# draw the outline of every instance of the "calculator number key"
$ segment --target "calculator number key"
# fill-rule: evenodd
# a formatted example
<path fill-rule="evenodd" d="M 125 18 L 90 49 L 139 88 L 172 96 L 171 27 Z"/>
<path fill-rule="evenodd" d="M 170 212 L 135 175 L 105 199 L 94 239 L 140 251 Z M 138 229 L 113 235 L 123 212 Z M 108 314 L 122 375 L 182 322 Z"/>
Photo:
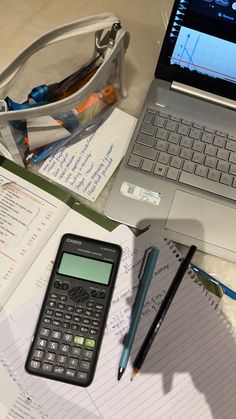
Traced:
<path fill-rule="evenodd" d="M 42 359 L 44 355 L 44 351 L 36 349 L 33 354 L 33 358 L 35 358 Z"/>
<path fill-rule="evenodd" d="M 31 368 L 36 369 L 40 369 L 41 363 L 40 362 L 35 360 L 31 360 L 30 364 Z"/>
<path fill-rule="evenodd" d="M 60 339 L 62 333 L 59 331 L 52 331 L 51 335 L 53 339 Z"/>

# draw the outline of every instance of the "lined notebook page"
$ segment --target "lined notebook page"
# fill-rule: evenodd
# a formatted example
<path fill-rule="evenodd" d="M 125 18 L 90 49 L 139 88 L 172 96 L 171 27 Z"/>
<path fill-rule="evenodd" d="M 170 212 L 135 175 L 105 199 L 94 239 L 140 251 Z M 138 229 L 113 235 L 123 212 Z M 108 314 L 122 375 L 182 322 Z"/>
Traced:
<path fill-rule="evenodd" d="M 86 389 L 38 378 L 25 373 L 23 368 L 32 332 L 26 333 L 30 328 L 24 327 L 30 315 L 36 318 L 39 305 L 36 301 L 26 305 L 22 311 L 15 314 L 0 324 L 0 333 L 7 337 L 0 344 L 0 351 L 8 361 L 21 382 L 37 401 L 48 418 L 108 418 L 148 418 L 177 419 L 207 418 L 235 419 L 236 405 L 235 391 L 236 381 L 236 359 L 235 342 L 225 321 L 216 308 L 215 304 L 205 290 L 193 281 L 190 274 L 186 275 L 163 322 L 159 332 L 140 372 L 132 383 L 130 379 L 132 362 L 151 323 L 179 264 L 178 256 L 160 234 L 155 231 L 146 233 L 134 240 L 130 236 L 127 241 L 123 240 L 124 252 L 119 276 L 109 316 L 94 382 Z M 122 339 L 128 329 L 133 301 L 138 284 L 137 277 L 143 252 L 152 243 L 159 247 L 160 253 L 151 287 L 149 291 L 136 337 L 130 362 L 120 382 L 116 382 L 119 359 L 122 349 Z M 112 242 L 122 240 L 113 232 L 109 237 Z"/>
<path fill-rule="evenodd" d="M 161 249 L 154 278 L 147 299 L 133 349 L 131 358 L 132 362 L 150 325 L 179 264 L 178 258 L 159 234 L 159 239 L 155 240 L 157 232 L 148 232 L 138 238 L 136 242 L 135 265 L 134 271 L 130 274 L 124 271 L 119 279 L 119 288 L 116 293 L 111 310 L 108 323 L 108 331 L 100 360 L 99 369 L 93 386 L 89 387 L 89 393 L 99 409 L 104 418 L 120 418 L 124 417 L 133 418 L 187 418 L 208 418 L 235 419 L 236 405 L 235 391 L 236 379 L 236 350 L 235 342 L 223 320 L 215 308 L 215 304 L 209 295 L 199 285 L 192 281 L 189 274 L 186 275 L 163 322 L 159 332 L 140 372 L 134 381 L 130 383 L 131 369 L 131 362 L 120 382 L 116 380 L 120 353 L 122 348 L 121 339 L 128 327 L 130 311 L 126 300 L 131 296 L 127 291 L 131 289 L 137 277 L 139 250 L 144 246 L 155 244 Z M 120 341 L 120 349 L 117 348 Z"/>

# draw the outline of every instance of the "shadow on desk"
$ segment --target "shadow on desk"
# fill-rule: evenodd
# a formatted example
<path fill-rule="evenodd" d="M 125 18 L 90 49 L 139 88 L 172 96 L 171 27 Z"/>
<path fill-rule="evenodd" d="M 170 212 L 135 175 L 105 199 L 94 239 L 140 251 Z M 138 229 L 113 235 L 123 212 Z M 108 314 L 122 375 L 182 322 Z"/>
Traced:
<path fill-rule="evenodd" d="M 231 393 L 236 384 L 236 352 L 234 348 L 235 342 L 225 326 L 221 317 L 217 311 L 216 303 L 204 287 L 193 281 L 193 274 L 189 272 L 185 276 L 155 338 L 151 348 L 135 380 L 139 380 L 139 374 L 156 374 L 159 378 L 159 390 L 166 395 L 172 392 L 176 393 L 176 386 L 180 383 L 185 381 L 185 393 L 177 396 L 182 399 L 186 399 L 191 411 L 191 395 L 193 391 L 192 383 L 196 392 L 202 394 L 211 412 L 213 418 L 227 419 L 231 416 L 224 412 L 225 407 L 230 405 L 234 408 L 233 419 L 236 409 L 235 397 Z M 136 355 L 147 333 L 177 269 L 172 270 L 172 266 L 178 267 L 175 262 L 181 257 L 174 245 L 171 249 L 173 264 L 165 257 L 165 247 L 161 248 L 158 260 L 158 265 L 157 275 L 153 277 L 151 288 L 148 294 L 136 335 L 131 357 L 131 364 L 133 365 Z M 231 354 L 234 353 L 233 360 L 227 353 L 227 348 L 231 348 Z M 227 335 L 227 342 L 223 343 L 221 333 Z M 151 319 L 145 319 L 148 313 L 153 310 Z M 135 291 L 129 303 L 133 306 Z M 138 263 L 134 256 L 133 266 Z M 135 285 L 137 278 L 133 277 L 133 282 Z M 185 222 L 193 223 L 193 220 L 186 220 Z M 169 264 L 168 268 L 165 276 L 165 268 Z M 149 223 L 142 220 L 142 225 Z M 233 375 L 233 382 L 228 384 Z M 189 417 L 196 417 L 189 412 Z M 183 224 L 183 220 L 175 221 Z M 199 232 L 203 228 L 199 225 Z M 198 418 L 202 417 L 200 411 Z M 157 386 L 157 398 L 158 396 L 158 384 Z M 202 241 L 204 238 L 202 230 Z M 166 252 L 170 257 L 170 252 Z M 178 412 L 177 417 L 181 417 Z M 231 367 L 234 372 L 232 375 Z M 145 234 L 149 233 L 148 229 Z"/>

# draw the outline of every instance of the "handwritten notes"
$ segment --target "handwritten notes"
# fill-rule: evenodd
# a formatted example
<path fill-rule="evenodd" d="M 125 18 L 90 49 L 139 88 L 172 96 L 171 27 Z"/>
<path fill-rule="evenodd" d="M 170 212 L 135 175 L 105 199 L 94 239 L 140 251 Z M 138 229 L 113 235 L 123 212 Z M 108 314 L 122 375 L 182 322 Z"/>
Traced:
<path fill-rule="evenodd" d="M 136 119 L 128 114 L 118 109 L 115 109 L 109 117 L 96 132 L 75 144 L 67 148 L 61 150 L 53 156 L 47 159 L 41 168 L 40 173 L 63 186 L 91 201 L 95 201 L 123 157 L 135 125 Z"/>

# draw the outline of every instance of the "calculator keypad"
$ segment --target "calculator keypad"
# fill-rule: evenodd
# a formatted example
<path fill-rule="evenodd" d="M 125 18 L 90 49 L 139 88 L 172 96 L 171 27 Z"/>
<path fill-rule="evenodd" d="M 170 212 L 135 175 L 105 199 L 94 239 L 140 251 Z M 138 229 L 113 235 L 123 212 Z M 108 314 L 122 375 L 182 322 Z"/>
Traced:
<path fill-rule="evenodd" d="M 53 286 L 60 292 L 51 292 L 47 301 L 37 339 L 35 342 L 30 362 L 31 371 L 32 370 L 46 376 L 49 372 L 52 377 L 60 376 L 62 380 L 66 378 L 73 382 L 77 381 L 82 382 L 87 380 L 88 374 L 95 359 L 97 340 L 100 325 L 102 320 L 104 305 L 98 301 L 104 299 L 106 295 L 104 292 L 90 294 L 81 287 L 75 287 L 70 289 L 67 295 L 61 292 L 65 292 L 66 288 L 60 281 L 56 281 Z"/>

